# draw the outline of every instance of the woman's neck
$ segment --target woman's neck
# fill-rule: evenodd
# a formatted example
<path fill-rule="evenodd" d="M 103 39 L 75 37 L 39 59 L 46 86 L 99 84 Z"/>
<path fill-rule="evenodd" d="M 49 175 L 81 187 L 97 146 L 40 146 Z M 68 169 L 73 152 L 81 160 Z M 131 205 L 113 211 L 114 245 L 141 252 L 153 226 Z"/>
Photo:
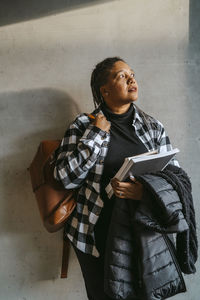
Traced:
<path fill-rule="evenodd" d="M 125 113 L 129 110 L 131 103 L 127 103 L 129 104 L 125 104 L 122 106 L 113 106 L 112 104 L 112 107 L 107 104 L 105 104 L 110 110 L 112 113 L 117 114 L 121 114 Z"/>

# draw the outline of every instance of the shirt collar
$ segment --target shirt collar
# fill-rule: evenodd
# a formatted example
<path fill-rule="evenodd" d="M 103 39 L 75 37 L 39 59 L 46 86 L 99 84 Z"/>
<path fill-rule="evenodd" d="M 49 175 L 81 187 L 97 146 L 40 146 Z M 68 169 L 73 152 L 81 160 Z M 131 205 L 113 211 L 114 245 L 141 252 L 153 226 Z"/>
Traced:
<path fill-rule="evenodd" d="M 133 104 L 135 112 L 134 115 L 133 122 L 133 126 L 137 120 L 141 123 L 143 123 L 143 120 L 141 116 L 140 115 L 138 108 Z"/>

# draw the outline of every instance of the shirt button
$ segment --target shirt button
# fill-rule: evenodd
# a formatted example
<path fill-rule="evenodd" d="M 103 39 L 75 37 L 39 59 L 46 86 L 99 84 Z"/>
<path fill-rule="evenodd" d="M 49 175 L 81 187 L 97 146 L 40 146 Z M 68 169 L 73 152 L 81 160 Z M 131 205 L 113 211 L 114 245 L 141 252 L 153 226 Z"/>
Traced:
<path fill-rule="evenodd" d="M 103 140 L 106 138 L 103 136 L 100 138 Z"/>

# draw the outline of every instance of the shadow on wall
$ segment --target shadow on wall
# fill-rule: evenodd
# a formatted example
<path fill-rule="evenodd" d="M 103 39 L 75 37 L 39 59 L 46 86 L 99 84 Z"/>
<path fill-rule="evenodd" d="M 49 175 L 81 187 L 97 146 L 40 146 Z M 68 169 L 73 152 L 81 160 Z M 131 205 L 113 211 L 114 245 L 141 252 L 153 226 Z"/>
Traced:
<path fill-rule="evenodd" d="M 0 105 L 1 151 L 1 166 L 2 170 L 1 181 L 2 186 L 1 201 L 1 206 L 0 231 L 1 237 L 11 236 L 13 253 L 14 264 L 19 264 L 22 268 L 27 276 L 32 275 L 36 280 L 51 279 L 59 276 L 61 263 L 62 241 L 61 232 L 53 234 L 49 234 L 44 228 L 42 224 L 34 195 L 32 191 L 30 176 L 27 168 L 30 164 L 32 160 L 40 141 L 44 139 L 54 139 L 61 138 L 70 122 L 79 112 L 77 105 L 71 97 L 62 91 L 45 88 L 46 89 L 31 90 L 0 94 Z"/>
<path fill-rule="evenodd" d="M 200 111 L 200 101 L 199 97 L 200 93 L 200 87 L 199 83 L 200 73 L 200 12 L 200 0 L 190 0 L 189 11 L 189 41 L 188 48 L 186 69 L 187 79 L 187 111 L 187 124 L 188 124 L 186 133 L 188 138 L 186 146 L 185 151 L 188 157 L 187 162 L 188 166 L 188 170 L 191 175 L 192 182 L 193 188 L 194 201 L 196 201 L 197 216 L 200 212 L 199 199 L 199 174 L 200 162 L 199 158 L 200 148 L 200 117 L 199 119 Z"/>
<path fill-rule="evenodd" d="M 10 24 L 38 18 L 53 14 L 59 13 L 70 10 L 96 4 L 101 4 L 107 2 L 114 1 L 116 0 L 55 0 L 45 0 L 41 1 L 37 0 L 33 1 L 21 0 L 14 0 L 16 1 L 8 0 L 1 0 L 0 5 L 0 26 L 6 25 Z"/>
<path fill-rule="evenodd" d="M 200 50 L 200 33 L 199 35 L 200 27 L 200 1 L 198 0 L 190 0 L 189 9 L 189 46 L 193 48 L 195 47 L 197 51 L 198 56 L 199 58 Z"/>
<path fill-rule="evenodd" d="M 199 117 L 200 111 L 200 103 L 199 99 L 200 89 L 199 81 L 200 75 L 200 21 L 200 0 L 190 0 L 189 5 L 189 41 L 188 48 L 186 69 L 187 79 L 187 87 L 188 85 L 187 94 L 187 101 L 188 121 L 189 125 L 187 129 L 187 135 L 190 139 L 188 144 L 187 142 L 187 147 L 186 151 L 190 160 L 187 166 L 193 170 L 193 182 L 197 181 L 196 182 L 196 190 L 199 189 L 199 171 L 200 163 L 198 168 L 193 157 L 199 157 L 200 143 L 200 135 L 199 131 L 200 125 L 200 121 Z"/>

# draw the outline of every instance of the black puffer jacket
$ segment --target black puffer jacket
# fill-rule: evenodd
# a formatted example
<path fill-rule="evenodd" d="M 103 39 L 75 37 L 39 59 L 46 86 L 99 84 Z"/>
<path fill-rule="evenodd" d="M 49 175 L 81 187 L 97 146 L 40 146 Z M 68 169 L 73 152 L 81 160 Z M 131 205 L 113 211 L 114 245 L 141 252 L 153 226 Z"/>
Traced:
<path fill-rule="evenodd" d="M 141 176 L 137 179 L 142 181 L 145 186 L 145 193 L 142 201 L 125 200 L 117 199 L 114 209 L 108 236 L 105 263 L 105 277 L 104 288 L 106 293 L 113 299 L 150 300 L 156 300 L 165 299 L 186 290 L 185 284 L 177 258 L 176 251 L 171 233 L 175 233 L 182 234 L 189 231 L 189 228 L 182 211 L 183 211 L 182 199 L 180 199 L 180 195 L 169 181 L 162 176 L 165 172 L 158 174 L 152 174 Z M 184 273 L 192 273 L 191 269 L 195 271 L 194 267 L 184 267 L 191 270 Z M 185 248 L 181 250 L 188 253 L 188 249 Z M 184 261 L 183 266 L 188 263 L 188 261 Z M 197 248 L 197 240 L 195 243 Z"/>

